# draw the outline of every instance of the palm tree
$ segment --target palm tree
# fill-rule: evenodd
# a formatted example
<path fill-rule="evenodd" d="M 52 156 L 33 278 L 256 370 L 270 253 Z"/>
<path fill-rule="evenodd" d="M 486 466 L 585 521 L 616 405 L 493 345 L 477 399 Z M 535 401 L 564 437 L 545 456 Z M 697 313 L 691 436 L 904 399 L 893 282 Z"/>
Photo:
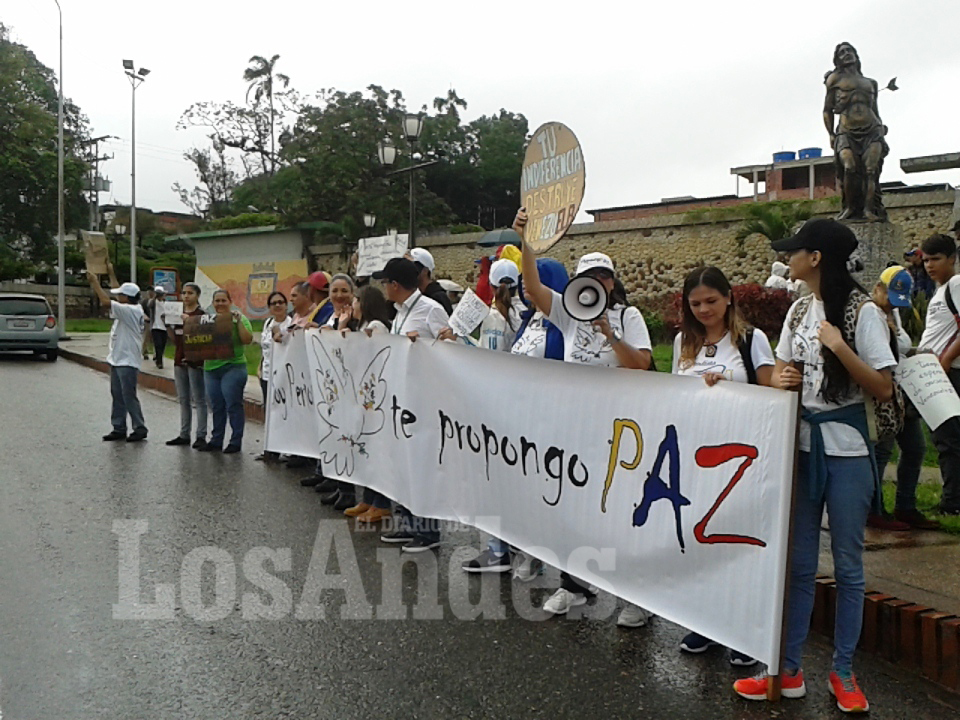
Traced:
<path fill-rule="evenodd" d="M 809 202 L 798 202 L 782 201 L 746 205 L 745 211 L 746 217 L 743 224 L 735 236 L 737 242 L 738 250 L 742 251 L 746 238 L 753 234 L 760 234 L 764 236 L 771 242 L 790 236 L 798 225 L 813 216 Z"/>
<path fill-rule="evenodd" d="M 275 169 L 276 158 L 275 145 L 275 137 L 274 80 L 281 82 L 284 89 L 289 86 L 290 78 L 286 75 L 274 72 L 275 65 L 279 58 L 279 54 L 275 54 L 268 60 L 262 56 L 252 56 L 249 61 L 250 65 L 244 72 L 243 79 L 249 83 L 247 94 L 248 103 L 252 91 L 254 95 L 254 104 L 258 106 L 265 96 L 269 104 L 270 156 L 271 160 L 269 174 L 272 175 Z"/>

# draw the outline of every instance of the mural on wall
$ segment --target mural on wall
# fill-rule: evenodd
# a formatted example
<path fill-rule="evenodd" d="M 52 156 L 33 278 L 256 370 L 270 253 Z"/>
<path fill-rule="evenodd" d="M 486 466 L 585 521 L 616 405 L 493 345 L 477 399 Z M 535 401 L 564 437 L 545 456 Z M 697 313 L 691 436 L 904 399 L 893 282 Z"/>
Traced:
<path fill-rule="evenodd" d="M 267 300 L 270 294 L 276 290 L 282 292 L 289 298 L 293 285 L 306 279 L 308 274 L 306 261 L 302 259 L 289 261 L 211 265 L 197 266 L 197 278 L 201 276 L 211 284 L 210 293 L 204 288 L 201 304 L 205 306 L 209 303 L 214 286 L 227 290 L 230 294 L 233 304 L 248 317 L 253 319 L 264 318 L 269 314 Z"/>

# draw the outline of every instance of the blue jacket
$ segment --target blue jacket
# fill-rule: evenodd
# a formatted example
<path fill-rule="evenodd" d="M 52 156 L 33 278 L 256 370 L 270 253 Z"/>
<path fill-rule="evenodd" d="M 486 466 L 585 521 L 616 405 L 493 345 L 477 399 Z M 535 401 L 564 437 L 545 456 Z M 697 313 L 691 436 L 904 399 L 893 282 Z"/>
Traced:
<path fill-rule="evenodd" d="M 536 260 L 540 282 L 556 292 L 562 293 L 569 280 L 567 271 L 563 264 L 553 258 L 540 258 Z M 546 331 L 545 358 L 563 360 L 564 354 L 564 346 L 562 332 L 554 325 L 544 318 L 544 324 Z M 519 296 L 528 307 L 521 315 L 521 324 L 518 330 L 515 342 L 521 338 L 536 310 L 528 304 L 523 293 L 523 280 L 521 276 L 519 290 Z"/>

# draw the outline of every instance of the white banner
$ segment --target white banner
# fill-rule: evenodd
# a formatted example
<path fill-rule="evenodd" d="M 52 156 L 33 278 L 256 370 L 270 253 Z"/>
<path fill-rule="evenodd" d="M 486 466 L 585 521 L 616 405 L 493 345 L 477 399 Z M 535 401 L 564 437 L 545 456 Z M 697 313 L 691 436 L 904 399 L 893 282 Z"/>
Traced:
<path fill-rule="evenodd" d="M 575 365 L 479 350 L 454 343 L 415 342 L 394 336 L 310 332 L 274 349 L 267 435 L 267 449 L 323 458 L 326 475 L 375 488 L 421 516 L 468 523 L 656 614 L 763 661 L 777 674 L 794 452 L 797 394 L 725 381 L 710 389 L 698 378 Z"/>
<path fill-rule="evenodd" d="M 914 404 L 921 416 L 931 429 L 935 430 L 949 418 L 960 415 L 960 398 L 935 354 L 922 353 L 900 361 L 896 374 L 896 378 L 903 391 Z"/>
<path fill-rule="evenodd" d="M 381 271 L 389 260 L 396 257 L 402 257 L 407 252 L 408 234 L 392 234 L 384 236 L 365 238 L 360 239 L 358 243 L 358 262 L 356 276 L 361 277 L 370 276 L 374 272 Z"/>

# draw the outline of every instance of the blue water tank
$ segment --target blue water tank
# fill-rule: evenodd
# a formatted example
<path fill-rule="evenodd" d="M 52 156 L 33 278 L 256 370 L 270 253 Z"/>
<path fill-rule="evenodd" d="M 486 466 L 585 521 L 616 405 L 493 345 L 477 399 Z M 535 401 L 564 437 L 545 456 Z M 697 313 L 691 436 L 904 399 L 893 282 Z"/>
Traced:
<path fill-rule="evenodd" d="M 820 158 L 822 155 L 822 149 L 818 147 L 812 147 L 800 149 L 798 153 L 799 159 L 809 159 Z"/>
<path fill-rule="evenodd" d="M 792 151 L 782 151 L 773 154 L 773 163 L 779 163 L 793 161 L 796 159 L 796 153 Z"/>

